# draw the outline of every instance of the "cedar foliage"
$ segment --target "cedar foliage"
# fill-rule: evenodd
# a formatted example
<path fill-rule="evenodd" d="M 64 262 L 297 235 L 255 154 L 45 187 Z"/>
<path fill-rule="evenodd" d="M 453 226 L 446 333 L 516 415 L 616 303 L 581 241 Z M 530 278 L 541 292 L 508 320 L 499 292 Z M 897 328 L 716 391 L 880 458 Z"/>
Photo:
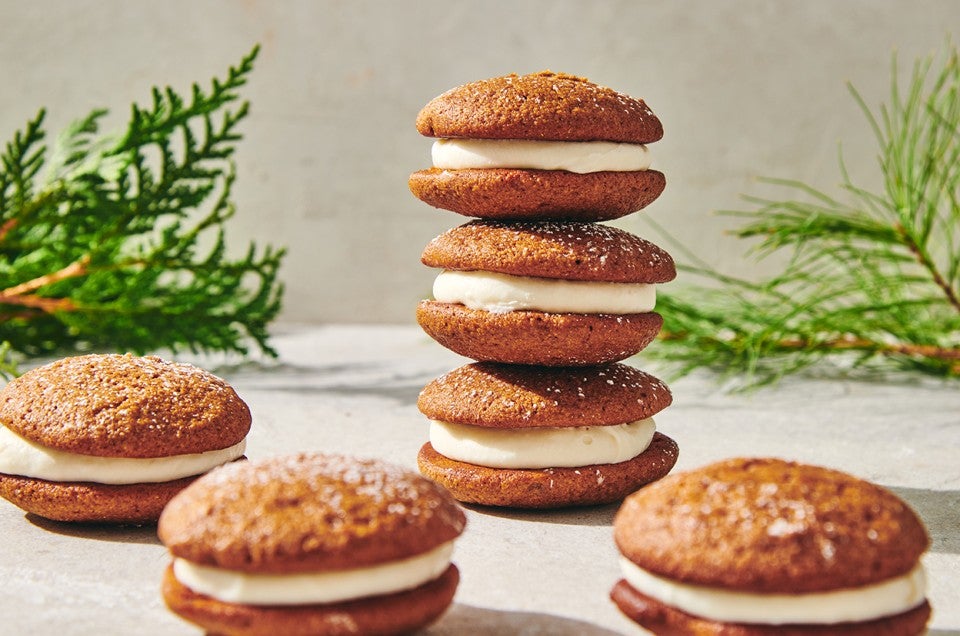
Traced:
<path fill-rule="evenodd" d="M 261 250 L 253 242 L 240 258 L 228 256 L 225 225 L 235 211 L 231 196 L 236 174 L 233 155 L 241 136 L 238 125 L 249 112 L 249 103 L 240 99 L 238 90 L 247 82 L 260 47 L 256 47 L 221 79 L 214 78 L 207 90 L 194 83 L 188 97 L 168 88 L 154 88 L 149 106 L 132 105 L 128 126 L 118 135 L 100 135 L 100 123 L 108 111 L 96 110 L 68 127 L 50 148 L 46 143 L 43 108 L 4 146 L 0 161 L 0 375 L 15 374 L 17 359 L 63 352 L 104 349 L 142 353 L 162 348 L 198 352 L 220 351 L 247 354 L 250 340 L 268 355 L 276 355 L 268 343 L 267 325 L 279 312 L 283 288 L 276 278 L 285 251 L 268 246 Z"/>

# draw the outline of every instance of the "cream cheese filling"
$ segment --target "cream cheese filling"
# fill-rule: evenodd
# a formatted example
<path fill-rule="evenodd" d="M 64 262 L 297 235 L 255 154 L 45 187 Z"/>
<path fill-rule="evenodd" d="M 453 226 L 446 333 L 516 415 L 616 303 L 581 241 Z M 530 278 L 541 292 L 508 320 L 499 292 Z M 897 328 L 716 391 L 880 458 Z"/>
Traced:
<path fill-rule="evenodd" d="M 908 574 L 869 586 L 832 591 L 800 594 L 771 594 L 740 592 L 673 582 L 649 573 L 622 556 L 621 569 L 625 580 L 636 590 L 665 604 L 690 614 L 715 621 L 773 625 L 790 624 L 830 624 L 846 622 L 862 622 L 903 613 L 923 603 L 925 598 L 926 580 L 922 565 L 918 565 Z"/>
<path fill-rule="evenodd" d="M 153 458 L 135 458 L 101 457 L 71 453 L 43 446 L 22 437 L 4 426 L 0 425 L 0 473 L 59 482 L 76 481 L 116 485 L 165 482 L 204 473 L 215 467 L 239 458 L 245 453 L 246 439 L 227 448 L 200 453 Z"/>
<path fill-rule="evenodd" d="M 449 541 L 428 552 L 405 559 L 377 565 L 352 569 L 312 573 L 282 574 L 249 574 L 196 564 L 179 558 L 174 559 L 173 568 L 176 579 L 191 590 L 225 602 L 252 605 L 300 605 L 338 602 L 413 589 L 440 577 L 449 567 L 453 551 L 453 542 Z"/>
<path fill-rule="evenodd" d="M 437 301 L 462 304 L 471 309 L 500 313 L 522 310 L 531 310 L 556 313 L 613 314 L 647 313 L 653 310 L 656 302 L 655 285 L 643 283 L 625 283 L 565 280 L 517 276 L 492 272 L 443 270 L 433 283 L 433 296 Z"/>
<path fill-rule="evenodd" d="M 570 142 L 566 141 L 477 139 L 444 139 L 433 142 L 431 153 L 434 167 L 453 170 L 475 168 L 485 169 L 502 168 L 560 170 L 582 174 L 605 171 L 643 171 L 648 169 L 651 163 L 649 151 L 645 145 L 604 141 Z"/>
<path fill-rule="evenodd" d="M 452 459 L 485 467 L 512 469 L 571 468 L 600 464 L 612 464 L 630 460 L 644 452 L 651 442 L 655 431 L 655 424 L 652 417 L 629 423 L 605 426 L 579 427 L 545 427 L 514 429 L 502 429 L 458 424 L 431 420 L 429 436 L 430 442 L 436 452 Z"/>

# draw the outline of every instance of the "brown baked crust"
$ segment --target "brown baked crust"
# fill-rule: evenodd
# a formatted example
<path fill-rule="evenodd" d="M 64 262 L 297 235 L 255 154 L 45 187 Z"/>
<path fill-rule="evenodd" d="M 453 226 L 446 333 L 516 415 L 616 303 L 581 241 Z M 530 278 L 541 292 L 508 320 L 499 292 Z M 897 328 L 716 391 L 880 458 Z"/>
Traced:
<path fill-rule="evenodd" d="M 930 541 L 921 521 L 906 504 L 889 491 L 839 471 L 775 459 L 736 458 L 672 476 L 626 499 L 614 522 L 614 539 L 623 555 L 643 569 L 677 582 L 764 593 L 807 593 L 863 586 L 906 574 L 915 567 Z"/>
<path fill-rule="evenodd" d="M 193 365 L 169 362 L 156 357 L 109 354 L 92 354 L 65 358 L 27 372 L 0 389 L 0 423 L 25 438 L 47 447 L 79 454 L 106 457 L 145 458 L 197 453 L 229 447 L 241 441 L 250 429 L 251 417 L 248 407 L 225 381 Z"/>
<path fill-rule="evenodd" d="M 589 367 L 565 368 L 488 363 L 469 363 L 430 382 L 421 392 L 418 399 L 418 408 L 428 418 L 444 422 L 494 428 L 516 428 L 598 426 L 628 423 L 648 418 L 670 405 L 672 398 L 669 388 L 658 378 L 623 363 Z"/>
<path fill-rule="evenodd" d="M 55 521 L 121 524 L 149 524 L 156 523 L 165 505 L 197 478 L 189 477 L 167 482 L 120 485 L 99 484 L 90 482 L 55 482 L 0 473 L 0 496 L 27 512 Z"/>
<path fill-rule="evenodd" d="M 510 75 L 472 82 L 449 90 L 430 101 L 417 115 L 416 128 L 422 135 L 436 137 L 586 141 L 599 140 L 634 143 L 652 143 L 663 137 L 662 124 L 642 99 L 634 98 L 575 76 L 545 71 L 527 75 Z"/>
<path fill-rule="evenodd" d="M 452 211 L 465 216 L 499 220 L 568 220 L 590 222 L 616 219 L 644 208 L 658 198 L 665 188 L 666 180 L 663 173 L 655 170 L 623 172 L 606 171 L 582 174 L 564 171 L 513 169 L 472 169 L 446 170 L 434 168 L 415 172 L 409 176 L 408 186 L 416 197 L 432 206 Z"/>
<path fill-rule="evenodd" d="M 623 613 L 641 626 L 655 634 L 678 636 L 825 636 L 829 635 L 846 636 L 915 636 L 922 634 L 932 612 L 928 602 L 901 614 L 865 622 L 824 625 L 764 625 L 716 622 L 691 615 L 657 601 L 637 591 L 624 580 L 620 580 L 611 591 L 610 597 Z"/>
<path fill-rule="evenodd" d="M 619 501 L 641 487 L 666 475 L 677 461 L 679 450 L 673 439 L 657 432 L 646 451 L 633 459 L 615 464 L 593 465 L 576 468 L 520 469 L 501 469 L 485 467 L 454 460 L 437 453 L 429 442 L 422 447 L 418 455 L 418 465 L 421 473 L 444 486 L 460 501 L 498 507 L 541 509 L 596 505 Z"/>
<path fill-rule="evenodd" d="M 419 303 L 416 312 L 417 321 L 425 332 L 446 348 L 474 360 L 518 364 L 552 366 L 582 366 L 603 364 L 624 360 L 645 348 L 659 333 L 664 319 L 656 312 L 620 315 L 578 314 L 555 314 L 532 311 L 516 311 L 502 314 L 468 309 L 464 305 L 425 300 Z"/>
<path fill-rule="evenodd" d="M 175 579 L 172 566 L 168 566 L 163 576 L 162 594 L 166 604 L 173 612 L 205 629 L 207 633 L 237 636 L 301 636 L 363 634 L 400 634 L 412 632 L 435 621 L 446 611 L 453 599 L 459 580 L 458 569 L 452 564 L 445 573 L 433 581 L 412 590 L 340 603 L 297 606 L 258 606 L 227 603 L 192 591 Z"/>
<path fill-rule="evenodd" d="M 378 460 L 319 453 L 302 453 L 216 468 L 183 491 L 168 504 L 158 523 L 158 535 L 174 556 L 199 564 L 243 572 L 276 574 L 332 570 L 373 565 L 422 554 L 461 535 L 465 525 L 465 515 L 449 493 L 416 473 Z"/>
<path fill-rule="evenodd" d="M 484 220 L 475 220 L 451 229 L 433 239 L 424 249 L 420 259 L 426 266 L 454 270 L 480 270 L 511 275 L 583 281 L 628 283 L 667 283 L 676 277 L 674 260 L 667 252 L 650 242 L 619 228 L 603 224 L 568 222 L 522 222 L 508 223 Z"/>

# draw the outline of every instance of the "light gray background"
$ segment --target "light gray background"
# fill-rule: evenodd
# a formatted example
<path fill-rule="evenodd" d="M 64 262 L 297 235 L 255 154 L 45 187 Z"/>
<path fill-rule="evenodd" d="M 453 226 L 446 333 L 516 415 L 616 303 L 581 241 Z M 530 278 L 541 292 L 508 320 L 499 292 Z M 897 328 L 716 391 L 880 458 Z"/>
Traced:
<path fill-rule="evenodd" d="M 415 301 L 428 295 L 433 273 L 418 263 L 420 250 L 431 237 L 467 219 L 420 203 L 406 189 L 408 173 L 428 166 L 430 141 L 417 135 L 412 123 L 421 105 L 454 85 L 491 76 L 549 69 L 577 74 L 647 100 L 664 122 L 666 137 L 652 148 L 655 166 L 668 174 L 667 192 L 645 212 L 616 223 L 661 243 L 643 217 L 648 214 L 691 250 L 725 271 L 752 276 L 763 269 L 743 256 L 748 245 L 723 234 L 738 222 L 713 215 L 716 210 L 743 207 L 741 195 L 766 193 L 753 179 L 760 175 L 803 179 L 833 192 L 838 179 L 836 159 L 840 140 L 851 171 L 866 185 L 876 185 L 876 149 L 870 131 L 844 84 L 850 80 L 872 106 L 887 98 L 892 52 L 897 51 L 906 70 L 916 58 L 940 50 L 950 30 L 960 24 L 960 3 L 954 1 L 809 0 L 804 2 L 683 0 L 670 2 L 626 1 L 496 0 L 487 2 L 334 0 L 167 0 L 160 2 L 116 0 L 0 0 L 0 140 L 5 141 L 44 105 L 51 133 L 95 107 L 110 107 L 112 127 L 124 123 L 131 102 L 147 103 L 152 85 L 170 85 L 186 93 L 194 80 L 206 84 L 259 42 L 264 47 L 245 95 L 253 104 L 238 154 L 237 215 L 229 224 L 228 240 L 237 254 L 252 240 L 290 248 L 282 273 L 287 289 L 284 322 L 411 322 Z"/>

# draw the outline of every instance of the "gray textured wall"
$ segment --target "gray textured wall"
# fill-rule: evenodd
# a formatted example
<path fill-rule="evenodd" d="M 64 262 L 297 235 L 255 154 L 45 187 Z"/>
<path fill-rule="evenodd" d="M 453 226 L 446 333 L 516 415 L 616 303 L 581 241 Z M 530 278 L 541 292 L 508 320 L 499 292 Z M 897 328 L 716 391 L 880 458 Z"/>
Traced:
<path fill-rule="evenodd" d="M 423 103 L 453 85 L 496 75 L 552 69 L 580 75 L 646 99 L 665 124 L 665 139 L 652 147 L 655 166 L 668 174 L 667 191 L 646 212 L 702 258 L 728 271 L 749 275 L 763 267 L 743 258 L 747 246 L 723 233 L 737 223 L 713 212 L 739 206 L 742 193 L 762 193 L 753 179 L 759 175 L 799 178 L 831 190 L 837 181 L 836 158 L 840 140 L 852 172 L 868 184 L 876 183 L 873 137 L 844 85 L 851 80 L 872 105 L 886 98 L 894 49 L 908 68 L 915 58 L 938 50 L 960 18 L 957 1 L 809 0 L 805 2 L 682 0 L 672 2 L 537 0 L 440 1 L 180 0 L 153 2 L 122 0 L 0 0 L 0 140 L 4 141 L 44 104 L 51 131 L 99 106 L 112 108 L 115 126 L 125 119 L 130 102 L 146 102 L 152 85 L 170 85 L 186 91 L 192 81 L 208 82 L 259 42 L 264 47 L 246 95 L 253 105 L 239 152 L 238 211 L 228 237 L 238 252 L 251 239 L 290 248 L 282 274 L 288 289 L 283 320 L 310 322 L 410 322 L 416 301 L 427 295 L 434 274 L 419 264 L 419 251 L 432 236 L 467 219 L 420 204 L 406 189 L 407 174 L 428 165 L 430 142 L 416 134 L 412 122 Z M 617 223 L 657 241 L 640 214 Z"/>

